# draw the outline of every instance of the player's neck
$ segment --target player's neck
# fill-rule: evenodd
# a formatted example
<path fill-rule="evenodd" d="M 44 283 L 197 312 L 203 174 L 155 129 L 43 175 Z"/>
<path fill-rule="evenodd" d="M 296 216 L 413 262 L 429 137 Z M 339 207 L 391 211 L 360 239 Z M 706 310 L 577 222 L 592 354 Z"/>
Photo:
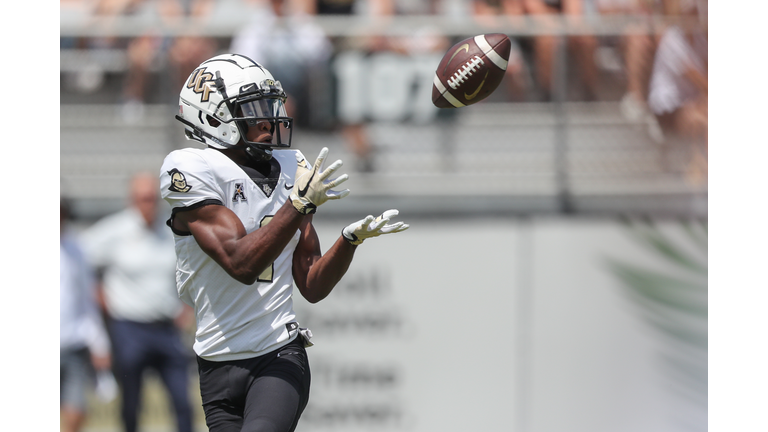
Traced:
<path fill-rule="evenodd" d="M 265 176 L 268 176 L 272 169 L 272 165 L 271 161 L 255 161 L 250 157 L 247 154 L 244 149 L 238 148 L 232 148 L 230 149 L 216 149 L 218 150 L 229 158 L 238 165 L 251 168 L 257 170 Z"/>
<path fill-rule="evenodd" d="M 223 154 L 228 157 L 234 162 L 239 165 L 244 165 L 248 167 L 250 160 L 244 149 L 239 147 L 235 148 L 223 149 L 215 149 Z"/>

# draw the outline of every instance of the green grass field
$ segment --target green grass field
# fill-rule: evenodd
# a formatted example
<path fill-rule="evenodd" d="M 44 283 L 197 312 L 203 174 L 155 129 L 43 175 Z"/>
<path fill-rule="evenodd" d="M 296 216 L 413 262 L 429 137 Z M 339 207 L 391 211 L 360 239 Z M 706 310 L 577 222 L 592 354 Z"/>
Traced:
<path fill-rule="evenodd" d="M 176 432 L 172 408 L 165 389 L 159 377 L 153 372 L 147 372 L 144 381 L 142 404 L 139 419 L 139 429 L 143 432 Z M 97 398 L 92 392 L 89 396 L 89 413 L 83 432 L 122 432 L 122 427 L 120 421 L 120 401 L 119 396 L 109 403 L 105 403 Z M 195 431 L 207 431 L 201 406 L 197 376 L 191 373 L 190 386 L 190 401 L 193 410 Z"/>

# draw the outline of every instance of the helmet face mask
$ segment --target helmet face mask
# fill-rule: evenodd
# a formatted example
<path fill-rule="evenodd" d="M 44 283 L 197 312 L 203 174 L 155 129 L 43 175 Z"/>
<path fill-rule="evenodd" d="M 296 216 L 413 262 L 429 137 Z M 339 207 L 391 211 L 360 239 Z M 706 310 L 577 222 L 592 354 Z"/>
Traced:
<path fill-rule="evenodd" d="M 266 148 L 290 148 L 292 133 L 293 119 L 287 115 L 285 104 L 286 96 L 279 82 L 267 78 L 257 86 L 255 91 L 248 91 L 221 102 L 235 108 L 231 110 L 236 114 L 230 121 L 234 121 L 241 133 L 242 138 L 248 147 L 261 149 Z M 249 129 L 254 128 L 265 131 L 268 123 L 268 141 L 249 141 Z M 241 88 L 253 88 L 252 84 Z"/>
<path fill-rule="evenodd" d="M 199 141 L 215 148 L 224 149 L 244 145 L 247 154 L 257 161 L 270 159 L 274 148 L 290 148 L 294 120 L 287 115 L 285 107 L 286 95 L 281 86 L 264 67 L 244 56 L 233 54 L 224 54 L 205 61 L 192 73 L 180 93 L 179 112 L 176 118 L 184 124 L 187 139 Z"/>

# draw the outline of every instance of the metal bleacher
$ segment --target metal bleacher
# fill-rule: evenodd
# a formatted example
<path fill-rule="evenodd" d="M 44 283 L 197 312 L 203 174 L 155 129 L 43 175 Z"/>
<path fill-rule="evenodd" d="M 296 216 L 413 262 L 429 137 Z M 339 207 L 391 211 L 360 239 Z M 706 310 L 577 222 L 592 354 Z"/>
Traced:
<path fill-rule="evenodd" d="M 560 125 L 553 105 L 544 103 L 486 104 L 467 109 L 445 124 L 424 125 L 396 124 L 370 124 L 369 132 L 377 148 L 374 172 L 359 172 L 339 133 L 296 131 L 293 144 L 310 157 L 323 146 L 332 148 L 332 157 L 348 161 L 343 170 L 351 175 L 348 185 L 356 198 L 339 203 L 335 211 L 345 213 L 367 205 L 372 200 L 387 199 L 412 212 L 468 213 L 478 209 L 494 212 L 531 213 L 572 211 L 582 213 L 653 213 L 688 215 L 706 214 L 706 183 L 690 183 L 684 175 L 689 149 L 681 143 L 658 144 L 650 139 L 642 124 L 631 124 L 621 116 L 616 103 L 567 103 L 563 108 L 566 124 Z M 80 203 L 81 214 L 86 217 L 97 217 L 124 204 L 125 182 L 133 172 L 143 170 L 158 172 L 164 156 L 173 149 L 197 144 L 184 139 L 181 127 L 173 119 L 172 107 L 161 105 L 146 107 L 140 123 L 127 124 L 122 121 L 117 107 L 98 105 L 61 106 L 61 166 L 62 188 Z M 558 129 L 563 128 L 567 146 L 564 157 L 558 156 Z"/>
<path fill-rule="evenodd" d="M 294 134 L 294 145 L 311 158 L 323 145 L 331 148 L 331 157 L 345 160 L 343 170 L 351 175 L 347 185 L 354 194 L 328 209 L 331 214 L 359 213 L 358 209 L 369 208 L 372 201 L 385 200 L 408 214 L 469 215 L 477 212 L 520 215 L 565 213 L 589 215 L 646 214 L 660 216 L 707 217 L 707 179 L 691 179 L 686 172 L 691 156 L 688 144 L 675 140 L 653 141 L 645 123 L 630 121 L 622 115 L 618 96 L 597 102 L 570 101 L 566 98 L 553 102 L 527 102 L 485 101 L 428 122 L 371 122 L 367 128 L 376 149 L 373 171 L 359 171 L 353 155 L 347 151 L 340 131 L 333 129 L 298 129 Z M 181 125 L 174 120 L 175 107 L 171 97 L 147 105 L 128 122 L 115 94 L 69 95 L 63 89 L 60 116 L 61 191 L 72 198 L 77 214 L 92 220 L 124 206 L 126 179 L 138 170 L 158 171 L 165 155 L 173 149 L 197 144 L 184 139 Z M 108 74 L 119 74 L 124 67 L 124 51 L 90 53 L 63 48 L 61 59 L 62 77 L 95 62 Z M 332 34 L 345 35 L 356 27 L 340 25 L 332 19 L 319 22 Z M 452 27 L 444 22 L 439 27 L 451 35 L 476 32 L 475 28 Z M 535 28 L 523 26 L 500 29 L 509 33 L 536 34 Z M 79 29 L 62 22 L 62 35 L 76 35 Z M 402 20 L 390 30 L 395 33 L 404 31 L 409 21 Z M 221 30 L 212 29 L 214 35 L 222 38 Z M 123 30 L 126 35 L 132 32 L 130 25 Z M 616 31 L 605 26 L 606 35 Z"/>

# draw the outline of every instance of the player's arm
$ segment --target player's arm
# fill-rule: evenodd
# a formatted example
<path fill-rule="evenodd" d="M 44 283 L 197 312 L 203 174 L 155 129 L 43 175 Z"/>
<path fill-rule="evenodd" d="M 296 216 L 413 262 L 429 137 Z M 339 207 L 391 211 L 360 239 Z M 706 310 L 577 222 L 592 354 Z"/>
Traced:
<path fill-rule="evenodd" d="M 389 210 L 375 218 L 371 215 L 349 225 L 342 230 L 342 234 L 328 251 L 322 255 L 318 238 L 309 218 L 302 224 L 300 240 L 293 258 L 293 276 L 297 286 L 304 297 L 311 303 L 315 303 L 327 297 L 349 268 L 356 249 L 366 239 L 385 234 L 400 232 L 408 229 L 409 225 L 399 222 L 390 224 L 390 219 L 398 214 L 398 210 Z"/>
<path fill-rule="evenodd" d="M 304 298 L 311 303 L 316 303 L 328 296 L 347 271 L 353 258 L 356 247 L 340 237 L 335 243 L 325 254 L 321 253 L 320 243 L 316 232 L 311 222 L 311 216 L 302 224 L 299 242 L 293 256 L 293 276 L 297 287 Z"/>
<path fill-rule="evenodd" d="M 200 247 L 233 278 L 244 284 L 253 284 L 265 269 L 274 262 L 299 228 L 305 216 L 296 211 L 291 202 L 286 202 L 274 216 L 270 223 L 248 234 L 238 216 L 229 209 L 220 205 L 208 205 L 187 211 L 177 212 L 173 220 L 174 229 L 191 233 Z"/>
<path fill-rule="evenodd" d="M 173 220 L 174 229 L 191 233 L 203 251 L 222 267 L 230 276 L 244 284 L 254 284 L 257 278 L 280 254 L 299 228 L 306 215 L 314 213 L 318 206 L 329 200 L 339 199 L 349 194 L 349 190 L 335 191 L 331 189 L 346 181 L 348 177 L 345 173 L 334 180 L 326 180 L 343 164 L 339 159 L 324 170 L 323 165 L 328 152 L 328 148 L 323 148 L 313 166 L 309 165 L 302 155 L 297 153 L 297 167 L 295 184 L 289 199 L 276 213 L 270 223 L 258 229 L 248 233 L 237 215 L 225 206 L 211 204 L 185 211 L 177 212 Z"/>

